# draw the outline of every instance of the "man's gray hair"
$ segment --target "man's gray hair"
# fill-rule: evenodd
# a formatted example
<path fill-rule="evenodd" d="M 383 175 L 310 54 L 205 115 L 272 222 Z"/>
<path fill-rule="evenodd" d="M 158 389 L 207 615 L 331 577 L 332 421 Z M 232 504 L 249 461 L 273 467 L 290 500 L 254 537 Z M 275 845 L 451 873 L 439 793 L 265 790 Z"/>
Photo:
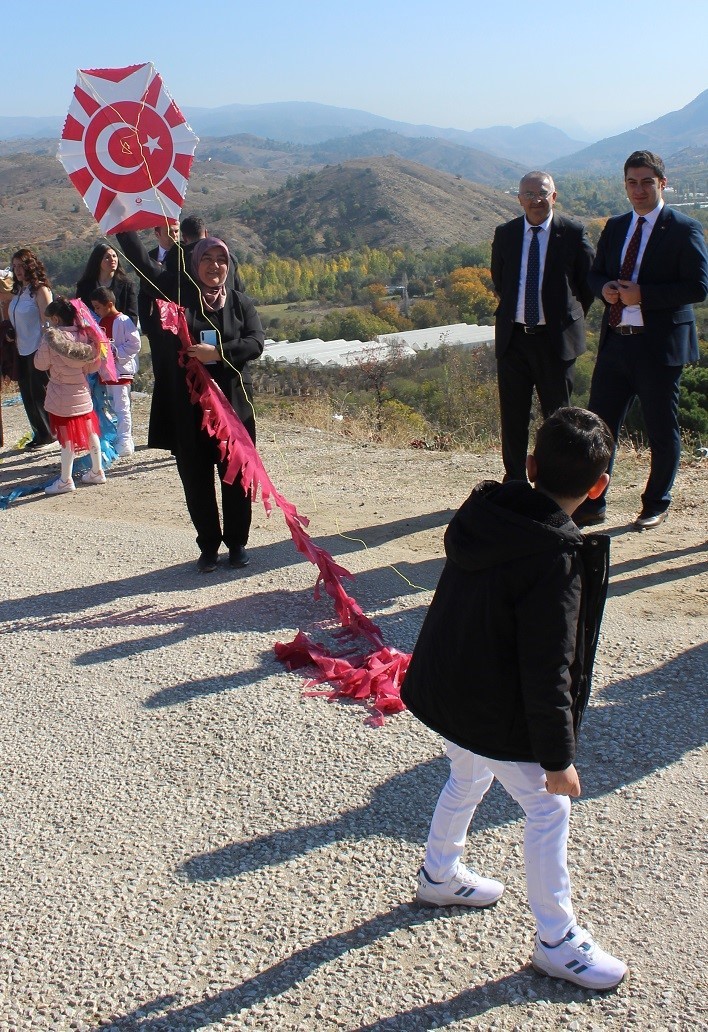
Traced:
<path fill-rule="evenodd" d="M 549 172 L 543 171 L 530 171 L 525 174 L 520 181 L 519 186 L 519 194 L 521 191 L 524 183 L 531 180 L 541 180 L 548 179 L 552 192 L 555 192 L 555 184 L 552 176 Z"/>

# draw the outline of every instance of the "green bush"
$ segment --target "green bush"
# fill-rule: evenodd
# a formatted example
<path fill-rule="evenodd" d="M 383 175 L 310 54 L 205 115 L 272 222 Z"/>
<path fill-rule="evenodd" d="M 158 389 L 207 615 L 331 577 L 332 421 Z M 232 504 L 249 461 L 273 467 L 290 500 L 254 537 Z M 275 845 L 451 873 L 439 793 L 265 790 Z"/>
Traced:
<path fill-rule="evenodd" d="M 679 421 L 682 429 L 692 434 L 705 440 L 708 436 L 708 367 L 702 366 L 688 366 L 683 372 L 679 402 Z"/>

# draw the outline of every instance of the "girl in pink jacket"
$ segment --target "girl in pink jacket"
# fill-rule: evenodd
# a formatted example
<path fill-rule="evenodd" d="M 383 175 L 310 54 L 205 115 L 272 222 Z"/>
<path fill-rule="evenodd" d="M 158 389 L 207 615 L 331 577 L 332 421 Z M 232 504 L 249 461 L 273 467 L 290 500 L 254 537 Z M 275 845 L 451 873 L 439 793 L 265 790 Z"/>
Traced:
<path fill-rule="evenodd" d="M 34 360 L 36 368 L 49 373 L 45 407 L 50 419 L 50 425 L 61 446 L 61 476 L 45 488 L 45 494 L 52 495 L 74 492 L 76 488 L 72 475 L 74 458 L 77 451 L 89 450 L 92 469 L 82 475 L 81 482 L 89 484 L 105 484 L 106 478 L 102 467 L 98 423 L 86 377 L 90 373 L 96 372 L 101 364 L 101 355 L 94 350 L 87 333 L 79 324 L 76 308 L 68 300 L 58 298 L 47 306 L 45 314 L 51 324 L 44 334 Z"/>

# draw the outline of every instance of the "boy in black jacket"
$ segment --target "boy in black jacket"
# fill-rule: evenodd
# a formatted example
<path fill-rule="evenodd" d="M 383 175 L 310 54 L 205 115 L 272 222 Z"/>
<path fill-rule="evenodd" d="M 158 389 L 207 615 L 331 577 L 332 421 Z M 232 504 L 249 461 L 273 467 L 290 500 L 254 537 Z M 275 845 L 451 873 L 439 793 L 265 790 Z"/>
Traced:
<path fill-rule="evenodd" d="M 582 536 L 570 516 L 585 497 L 595 498 L 605 490 L 613 439 L 602 419 L 579 408 L 562 408 L 547 419 L 538 431 L 534 453 L 526 460 L 530 484 L 520 481 L 479 484 L 451 521 L 444 537 L 447 561 L 420 634 L 402 690 L 403 701 L 421 721 L 444 736 L 452 768 L 433 815 L 417 896 L 423 904 L 483 907 L 496 903 L 505 888 L 500 882 L 481 877 L 460 863 L 467 833 L 476 807 L 496 777 L 526 813 L 525 854 L 528 899 L 538 927 L 532 963 L 536 971 L 595 989 L 612 989 L 627 972 L 625 964 L 601 950 L 575 921 L 567 863 L 567 843 L 571 796 L 580 796 L 580 783 L 574 764 L 577 734 L 590 689 L 590 678 L 607 587 L 609 539 L 602 535 Z"/>

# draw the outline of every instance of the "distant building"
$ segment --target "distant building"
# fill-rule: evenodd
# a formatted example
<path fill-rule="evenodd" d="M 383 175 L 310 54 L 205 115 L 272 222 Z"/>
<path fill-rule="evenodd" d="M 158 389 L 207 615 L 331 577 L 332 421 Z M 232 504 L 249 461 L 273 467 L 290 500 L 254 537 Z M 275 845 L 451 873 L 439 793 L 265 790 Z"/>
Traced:
<path fill-rule="evenodd" d="M 472 349 L 485 345 L 494 344 L 494 326 L 480 326 L 460 323 L 443 326 L 439 326 L 416 330 L 409 330 L 380 336 L 378 341 L 395 345 L 400 344 L 410 347 L 416 352 L 433 349 L 443 345 L 456 346 Z"/>
<path fill-rule="evenodd" d="M 494 327 L 470 325 L 461 323 L 418 330 L 409 330 L 380 336 L 377 340 L 369 342 L 337 340 L 326 342 L 318 338 L 297 342 L 277 342 L 267 339 L 263 356 L 278 362 L 345 366 L 367 361 L 381 361 L 396 356 L 414 357 L 418 352 L 434 349 L 444 345 L 473 349 L 494 344 Z"/>

